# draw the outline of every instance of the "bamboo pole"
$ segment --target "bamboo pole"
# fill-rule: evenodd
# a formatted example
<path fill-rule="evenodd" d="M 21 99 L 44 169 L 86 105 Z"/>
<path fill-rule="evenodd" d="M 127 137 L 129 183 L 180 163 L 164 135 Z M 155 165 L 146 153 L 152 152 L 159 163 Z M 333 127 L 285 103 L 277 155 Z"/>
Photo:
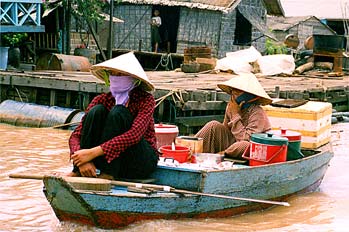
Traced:
<path fill-rule="evenodd" d="M 167 192 L 179 193 L 180 194 L 185 194 L 211 197 L 227 199 L 243 201 L 255 202 L 256 203 L 271 204 L 285 206 L 290 206 L 289 202 L 285 202 L 266 200 L 254 199 L 250 198 L 238 197 L 217 194 L 198 192 L 179 189 L 174 188 L 170 186 L 162 185 L 150 184 L 136 183 L 132 182 L 120 181 L 111 180 L 110 183 L 112 185 L 127 187 L 145 189 L 149 188 Z M 43 179 L 44 175 L 34 174 L 10 174 L 9 177 L 14 178 L 34 179 L 41 180 Z M 68 177 L 71 178 L 75 178 L 73 177 Z M 93 179 L 97 179 L 99 178 L 95 178 Z M 105 181 L 105 179 L 102 180 Z"/>
<path fill-rule="evenodd" d="M 51 127 L 54 128 L 59 128 L 67 126 L 76 125 L 80 123 L 81 122 L 71 122 L 69 123 L 61 124 L 53 126 Z"/>

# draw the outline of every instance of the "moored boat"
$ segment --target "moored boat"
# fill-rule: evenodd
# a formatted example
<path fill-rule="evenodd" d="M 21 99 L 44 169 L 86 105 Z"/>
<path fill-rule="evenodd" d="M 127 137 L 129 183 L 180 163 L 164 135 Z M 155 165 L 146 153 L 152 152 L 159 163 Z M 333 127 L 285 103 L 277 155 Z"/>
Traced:
<path fill-rule="evenodd" d="M 285 200 L 292 195 L 316 190 L 324 177 L 330 161 L 333 156 L 331 145 L 327 144 L 315 151 L 310 150 L 302 151 L 305 157 L 300 159 L 280 163 L 276 163 L 258 166 L 239 165 L 235 164 L 230 168 L 218 169 L 192 168 L 188 166 L 159 166 L 152 176 L 155 181 L 151 184 L 136 184 L 128 186 L 121 182 L 115 181 L 110 182 L 112 188 L 102 189 L 104 191 L 78 188 L 66 178 L 55 176 L 44 176 L 44 192 L 57 217 L 61 221 L 70 221 L 94 226 L 107 229 L 118 228 L 143 220 L 192 218 L 225 217 L 263 209 L 276 205 L 283 205 L 281 201 Z"/>

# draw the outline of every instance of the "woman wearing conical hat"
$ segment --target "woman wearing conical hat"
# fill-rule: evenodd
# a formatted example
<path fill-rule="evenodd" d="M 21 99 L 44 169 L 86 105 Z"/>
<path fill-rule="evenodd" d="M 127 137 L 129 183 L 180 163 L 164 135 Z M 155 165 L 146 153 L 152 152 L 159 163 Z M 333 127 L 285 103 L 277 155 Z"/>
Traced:
<path fill-rule="evenodd" d="M 228 102 L 223 123 L 216 121 L 209 122 L 195 135 L 198 137 L 203 138 L 203 152 L 214 153 L 223 153 L 227 157 L 238 159 L 242 157 L 243 152 L 250 146 L 249 139 L 253 133 L 262 133 L 271 129 L 271 125 L 267 116 L 261 105 L 266 105 L 272 103 L 271 99 L 260 84 L 257 79 L 253 74 L 242 74 L 224 82 L 218 84 L 218 87 L 227 93 L 231 95 L 231 100 Z"/>
<path fill-rule="evenodd" d="M 145 178 L 153 172 L 157 166 L 158 156 L 156 145 L 156 141 L 153 115 L 155 107 L 155 98 L 147 91 L 152 91 L 154 88 L 134 54 L 130 52 L 91 67 L 91 73 L 98 78 L 104 81 L 110 88 L 110 92 L 101 94 L 95 97 L 88 106 L 80 124 L 74 131 L 69 140 L 71 156 L 74 165 L 73 172 L 68 176 L 76 176 L 97 177 L 97 169 L 102 173 L 99 177 L 108 179 L 123 178 Z"/>

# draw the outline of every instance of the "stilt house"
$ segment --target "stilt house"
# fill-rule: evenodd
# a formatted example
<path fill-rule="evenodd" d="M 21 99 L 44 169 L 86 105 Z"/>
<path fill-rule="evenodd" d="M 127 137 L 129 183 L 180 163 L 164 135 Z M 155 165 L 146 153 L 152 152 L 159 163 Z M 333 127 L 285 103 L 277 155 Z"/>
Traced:
<path fill-rule="evenodd" d="M 125 49 L 147 51 L 152 51 L 150 22 L 154 10 L 159 10 L 162 23 L 160 30 L 161 39 L 160 50 L 172 53 L 178 53 L 183 54 L 185 48 L 197 46 L 211 47 L 212 55 L 219 58 L 224 56 L 228 52 L 246 48 L 252 45 L 260 51 L 264 51 L 266 37 L 274 38 L 268 29 L 266 23 L 267 15 L 283 15 L 283 11 L 280 4 L 279 0 L 192 0 L 178 0 L 174 1 L 166 0 L 122 0 L 114 7 L 114 16 L 124 20 L 125 23 L 114 25 L 114 49 Z"/>
<path fill-rule="evenodd" d="M 275 36 L 279 41 L 284 41 L 288 35 L 292 35 L 296 36 L 299 40 L 299 48 L 304 48 L 304 44 L 306 40 L 310 37 L 315 34 L 324 35 L 336 35 L 336 32 L 327 25 L 321 21 L 321 20 L 314 16 L 285 17 L 268 16 L 267 22 L 268 28 L 270 28 Z"/>

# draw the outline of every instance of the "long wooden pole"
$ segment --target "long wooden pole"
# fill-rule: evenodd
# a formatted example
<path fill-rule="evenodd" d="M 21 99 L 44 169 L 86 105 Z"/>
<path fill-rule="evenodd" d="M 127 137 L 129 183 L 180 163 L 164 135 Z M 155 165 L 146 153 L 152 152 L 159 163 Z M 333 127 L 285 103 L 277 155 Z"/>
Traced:
<path fill-rule="evenodd" d="M 78 122 L 73 122 L 62 124 L 56 125 L 51 127 L 54 128 L 59 128 L 67 126 L 76 125 L 77 125 L 81 122 L 80 121 Z"/>
<path fill-rule="evenodd" d="M 169 186 L 161 185 L 147 184 L 130 182 L 118 181 L 111 181 L 111 185 L 116 185 L 123 186 L 141 188 L 150 188 L 171 192 L 183 194 L 188 194 L 204 196 L 220 198 L 236 200 L 245 201 L 255 202 L 260 203 L 273 204 L 285 206 L 289 206 L 291 205 L 287 202 L 280 202 L 276 201 L 264 200 L 255 199 L 238 197 L 224 195 L 207 193 L 191 191 L 178 189 Z"/>
<path fill-rule="evenodd" d="M 255 202 L 258 203 L 271 204 L 285 206 L 289 206 L 291 205 L 287 202 L 285 202 L 266 200 L 255 199 L 249 198 L 237 197 L 224 195 L 207 193 L 198 192 L 183 190 L 176 189 L 172 189 L 171 192 L 173 192 L 183 194 L 190 194 L 203 196 L 219 198 L 236 200 L 245 201 Z"/>
<path fill-rule="evenodd" d="M 212 197 L 219 198 L 236 200 L 254 202 L 258 203 L 271 204 L 285 206 L 289 206 L 291 205 L 287 202 L 283 202 L 267 200 L 254 199 L 250 198 L 237 197 L 224 195 L 207 193 L 191 191 L 179 189 L 174 188 L 170 186 L 151 184 L 136 183 L 134 182 L 119 181 L 111 180 L 111 184 L 114 185 L 128 187 L 133 187 L 142 189 L 143 188 L 149 188 L 159 190 L 176 193 L 183 194 L 190 194 L 194 195 Z M 42 180 L 44 176 L 45 175 L 35 174 L 22 174 L 18 173 L 20 174 L 10 174 L 9 177 L 14 178 L 31 179 Z"/>

